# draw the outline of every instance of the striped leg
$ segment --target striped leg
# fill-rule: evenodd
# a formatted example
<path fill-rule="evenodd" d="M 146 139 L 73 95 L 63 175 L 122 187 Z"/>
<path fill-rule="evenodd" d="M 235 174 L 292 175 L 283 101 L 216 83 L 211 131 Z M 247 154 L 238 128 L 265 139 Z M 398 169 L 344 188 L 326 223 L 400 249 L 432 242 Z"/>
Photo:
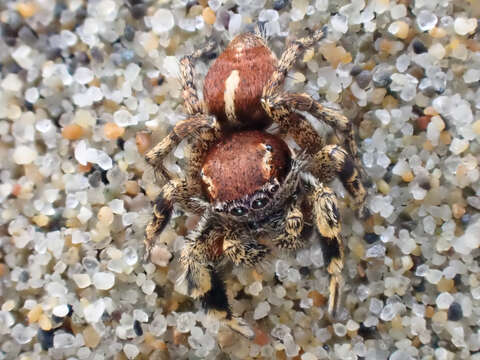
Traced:
<path fill-rule="evenodd" d="M 223 253 L 236 265 L 254 266 L 261 262 L 269 253 L 269 249 L 265 245 L 257 243 L 254 239 L 248 239 L 242 238 L 233 232 L 228 232 L 223 242 Z"/>
<path fill-rule="evenodd" d="M 364 205 L 367 193 L 360 179 L 360 175 L 355 165 L 351 155 L 344 149 L 337 145 L 329 145 L 324 147 L 321 151 L 314 155 L 310 169 L 313 175 L 317 177 L 322 182 L 330 182 L 334 177 L 338 176 L 346 189 L 352 197 L 359 218 L 364 219 L 369 216 L 368 208 Z"/>
<path fill-rule="evenodd" d="M 340 234 L 341 230 L 340 217 L 337 205 L 337 200 L 333 191 L 321 183 L 311 173 L 303 173 L 302 178 L 308 190 L 310 202 L 313 208 L 313 220 L 318 231 L 325 264 L 330 277 L 328 312 L 333 316 L 335 316 L 339 308 L 340 303 L 343 265 L 344 265 L 344 246 Z"/>
<path fill-rule="evenodd" d="M 279 61 L 276 69 L 263 89 L 262 98 L 262 105 L 269 117 L 279 124 L 284 131 L 288 132 L 300 147 L 308 153 L 313 154 L 320 150 L 324 145 L 322 139 L 308 121 L 300 114 L 294 112 L 287 108 L 280 108 L 270 101 L 281 93 L 285 78 L 295 63 L 306 50 L 325 37 L 327 31 L 326 27 L 315 31 L 309 36 L 295 40 L 289 44 L 283 53 Z"/>
<path fill-rule="evenodd" d="M 281 91 L 285 78 L 289 70 L 291 70 L 296 61 L 298 60 L 305 50 L 311 47 L 326 36 L 327 28 L 325 27 L 315 31 L 309 36 L 292 41 L 283 52 L 279 61 L 277 68 L 264 88 L 262 98 L 268 98 L 277 94 Z"/>
<path fill-rule="evenodd" d="M 300 209 L 299 205 L 294 203 L 290 207 L 287 212 L 285 220 L 285 227 L 284 232 L 271 241 L 275 244 L 274 245 L 280 248 L 293 250 L 298 249 L 304 246 L 304 239 L 301 235 L 304 227 L 304 223 L 303 214 Z"/>
<path fill-rule="evenodd" d="M 200 299 L 202 306 L 208 314 L 214 316 L 235 331 L 248 338 L 253 338 L 254 334 L 251 328 L 241 319 L 233 316 L 228 300 L 225 283 L 215 269 L 216 259 L 221 256 L 223 243 L 226 235 L 223 229 L 219 226 L 207 215 L 202 218 L 197 227 L 188 237 L 180 259 L 185 271 L 184 277 L 187 283 L 187 291 L 190 296 Z"/>
<path fill-rule="evenodd" d="M 202 133 L 209 133 L 219 134 L 219 125 L 215 117 L 201 114 L 198 115 L 194 115 L 177 123 L 168 135 L 146 154 L 145 158 L 148 163 L 155 169 L 156 173 L 160 174 L 164 179 L 168 180 L 172 178 L 163 165 L 163 160 L 183 139 L 191 137 L 200 137 Z"/>
<path fill-rule="evenodd" d="M 196 51 L 191 55 L 183 57 L 180 61 L 180 80 L 182 87 L 182 93 L 184 100 L 184 104 L 186 112 L 191 115 L 199 113 L 205 113 L 205 107 L 203 102 L 198 97 L 197 89 L 194 83 L 195 74 L 194 69 L 194 61 L 212 51 L 215 46 L 215 42 L 211 41 L 206 44 L 203 48 Z"/>
<path fill-rule="evenodd" d="M 349 120 L 344 115 L 339 112 L 323 106 L 307 94 L 285 93 L 281 93 L 264 99 L 262 103 L 266 111 L 274 120 L 278 121 L 288 113 L 292 113 L 296 111 L 305 111 L 309 113 L 341 133 L 346 148 L 353 158 L 357 160 L 357 148 L 354 139 L 354 133 L 353 128 Z"/>

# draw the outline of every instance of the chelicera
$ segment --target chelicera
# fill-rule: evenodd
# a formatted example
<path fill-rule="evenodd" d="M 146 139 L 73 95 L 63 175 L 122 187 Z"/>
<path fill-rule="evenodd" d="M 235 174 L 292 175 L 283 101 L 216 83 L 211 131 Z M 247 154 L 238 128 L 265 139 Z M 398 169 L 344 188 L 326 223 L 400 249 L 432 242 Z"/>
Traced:
<path fill-rule="evenodd" d="M 187 211 L 200 214 L 201 218 L 195 230 L 188 236 L 181 257 L 189 296 L 201 299 L 204 308 L 222 320 L 233 329 L 248 337 L 254 336 L 250 327 L 231 312 L 224 283 L 218 272 L 218 264 L 226 258 L 236 265 L 256 265 L 268 255 L 271 245 L 288 249 L 296 249 L 304 245 L 307 233 L 316 232 L 316 237 L 322 245 L 327 271 L 330 276 L 329 312 L 334 313 L 338 306 L 344 255 L 344 249 L 340 234 L 341 225 L 335 193 L 326 184 L 338 176 L 351 196 L 360 216 L 366 216 L 364 204 L 366 193 L 360 179 L 352 127 L 348 119 L 340 113 L 323 106 L 307 94 L 288 93 L 283 90 L 283 83 L 288 72 L 305 49 L 311 47 L 326 35 L 323 29 L 289 43 L 279 60 L 268 47 L 265 38 L 258 32 L 241 34 L 234 38 L 211 66 L 203 84 L 204 102 L 199 99 L 194 82 L 194 60 L 212 50 L 211 44 L 189 56 L 184 57 L 180 63 L 180 75 L 187 118 L 176 124 L 171 132 L 146 155 L 146 159 L 167 181 L 153 205 L 153 217 L 146 230 L 147 254 L 170 219 L 174 202 Z M 189 139 L 190 151 L 184 178 L 173 178 L 163 167 L 163 158 L 184 139 Z M 344 146 L 326 144 L 300 111 L 307 112 L 334 128 L 343 140 Z M 295 153 L 283 139 L 284 134 L 290 135 L 303 151 Z M 281 132 L 273 133 L 265 131 L 273 123 L 277 124 Z"/>

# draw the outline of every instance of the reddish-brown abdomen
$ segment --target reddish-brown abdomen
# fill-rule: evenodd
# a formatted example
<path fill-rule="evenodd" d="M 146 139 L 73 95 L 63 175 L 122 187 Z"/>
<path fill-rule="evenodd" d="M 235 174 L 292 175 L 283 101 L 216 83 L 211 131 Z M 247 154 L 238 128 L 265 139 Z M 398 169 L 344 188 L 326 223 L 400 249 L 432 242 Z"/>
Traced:
<path fill-rule="evenodd" d="M 241 131 L 228 136 L 212 147 L 207 154 L 202 170 L 202 179 L 207 194 L 212 202 L 221 202 L 235 200 L 251 194 L 260 189 L 268 182 L 274 179 L 283 180 L 289 169 L 291 157 L 289 148 L 282 139 L 274 135 L 260 131 Z"/>
<path fill-rule="evenodd" d="M 277 64 L 277 59 L 265 44 L 262 39 L 251 33 L 245 33 L 234 38 L 226 49 L 217 59 L 210 68 L 204 82 L 204 96 L 210 113 L 216 116 L 219 121 L 228 126 L 239 128 L 251 128 L 260 129 L 268 126 L 271 122 L 261 105 L 260 100 L 264 86 L 270 78 Z"/>

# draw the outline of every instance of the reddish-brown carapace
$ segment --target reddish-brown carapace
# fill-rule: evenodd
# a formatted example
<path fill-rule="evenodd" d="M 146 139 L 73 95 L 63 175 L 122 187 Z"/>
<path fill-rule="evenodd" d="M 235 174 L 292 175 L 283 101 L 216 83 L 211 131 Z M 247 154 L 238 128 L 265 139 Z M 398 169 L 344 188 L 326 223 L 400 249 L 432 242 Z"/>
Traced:
<path fill-rule="evenodd" d="M 237 35 L 210 67 L 203 84 L 204 102 L 199 97 L 195 85 L 194 60 L 211 51 L 212 45 L 180 60 L 180 77 L 187 118 L 177 123 L 169 134 L 146 155 L 146 159 L 166 181 L 153 205 L 153 218 L 146 230 L 147 255 L 170 218 L 175 203 L 186 211 L 202 215 L 194 231 L 188 234 L 180 259 L 183 267 L 186 292 L 194 298 L 200 299 L 204 308 L 233 329 L 248 337 L 255 335 L 250 327 L 240 318 L 232 315 L 224 282 L 217 267 L 226 259 L 236 265 L 255 266 L 264 260 L 273 246 L 294 250 L 304 245 L 308 234 L 314 229 L 323 251 L 325 263 L 330 279 L 328 311 L 331 315 L 338 309 L 344 257 L 344 249 L 340 234 L 341 227 L 336 197 L 326 184 L 338 176 L 351 196 L 360 216 L 365 216 L 367 212 L 364 203 L 366 193 L 359 176 L 353 130 L 349 120 L 339 112 L 325 107 L 306 93 L 289 93 L 283 89 L 284 79 L 304 50 L 311 47 L 325 36 L 325 30 L 316 30 L 309 36 L 291 41 L 279 59 L 273 54 L 260 32 Z M 189 150 L 184 170 L 185 177 L 172 176 L 163 165 L 163 159 L 184 139 L 188 140 Z M 302 113 L 306 112 L 334 128 L 344 143 L 345 149 L 338 145 L 328 145 Z M 290 141 L 296 142 L 296 146 L 289 147 Z"/>
<path fill-rule="evenodd" d="M 201 173 L 206 192 L 212 202 L 222 202 L 236 200 L 260 190 L 265 184 L 274 180 L 283 181 L 290 166 L 290 151 L 284 141 L 278 137 L 262 131 L 241 131 L 230 134 L 211 147 L 206 157 Z"/>

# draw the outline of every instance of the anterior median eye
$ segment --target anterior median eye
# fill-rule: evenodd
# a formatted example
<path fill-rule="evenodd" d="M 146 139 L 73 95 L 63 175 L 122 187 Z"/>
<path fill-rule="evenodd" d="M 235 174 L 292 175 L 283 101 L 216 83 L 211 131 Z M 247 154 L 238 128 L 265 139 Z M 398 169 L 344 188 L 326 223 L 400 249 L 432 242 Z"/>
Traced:
<path fill-rule="evenodd" d="M 253 209 L 259 209 L 265 207 L 269 201 L 269 199 L 265 197 L 261 197 L 263 198 L 259 198 L 253 201 L 251 206 L 252 206 Z"/>
<path fill-rule="evenodd" d="M 272 194 L 278 191 L 279 187 L 280 186 L 276 184 L 272 186 L 269 191 L 271 192 L 269 193 L 273 193 Z"/>
<path fill-rule="evenodd" d="M 235 216 L 240 216 L 244 215 L 249 211 L 244 207 L 238 206 L 240 207 L 236 207 L 231 210 L 231 214 Z"/>

